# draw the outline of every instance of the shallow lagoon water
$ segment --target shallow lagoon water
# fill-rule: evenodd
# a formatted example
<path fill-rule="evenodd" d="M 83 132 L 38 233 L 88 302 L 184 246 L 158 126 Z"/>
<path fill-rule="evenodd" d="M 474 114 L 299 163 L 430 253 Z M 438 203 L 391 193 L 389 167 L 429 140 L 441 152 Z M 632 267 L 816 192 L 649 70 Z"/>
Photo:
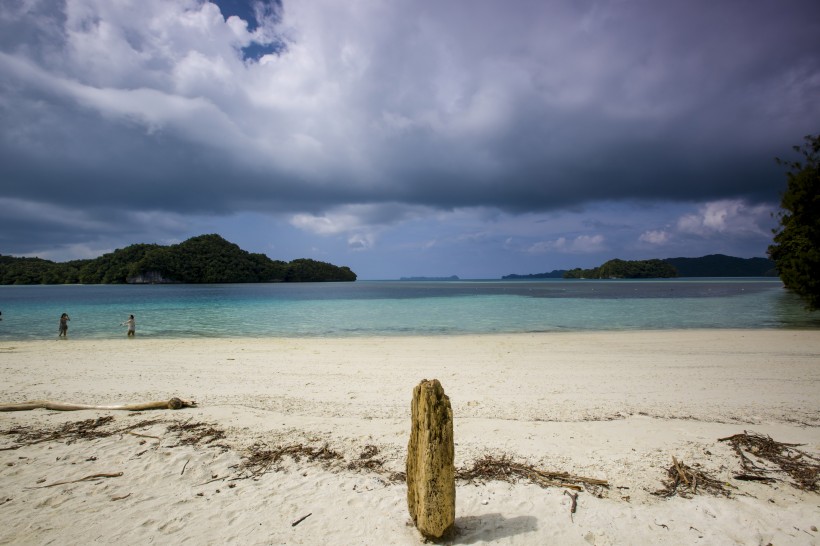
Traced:
<path fill-rule="evenodd" d="M 365 281 L 338 283 L 182 285 L 65 285 L 0 287 L 0 309 L 4 320 L 0 324 L 0 340 L 56 338 L 58 318 L 63 311 L 70 315 L 69 338 L 102 339 L 126 335 L 122 323 L 132 312 L 136 318 L 139 337 L 240 337 L 425 335 L 610 330 L 714 328 L 820 328 L 820 314 L 806 312 L 797 298 L 784 289 L 779 279 L 736 279 L 588 280 L 486 281 Z"/>

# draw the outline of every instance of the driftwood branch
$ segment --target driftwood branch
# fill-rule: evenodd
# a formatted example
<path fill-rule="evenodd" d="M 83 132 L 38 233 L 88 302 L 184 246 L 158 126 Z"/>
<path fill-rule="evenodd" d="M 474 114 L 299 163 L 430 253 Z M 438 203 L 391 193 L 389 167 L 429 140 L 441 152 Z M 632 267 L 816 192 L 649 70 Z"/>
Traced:
<path fill-rule="evenodd" d="M 159 409 L 180 409 L 188 407 L 196 407 L 196 401 L 183 400 L 175 397 L 167 401 L 160 401 L 137 404 L 117 405 L 96 405 L 74 404 L 44 400 L 37 400 L 20 403 L 0 404 L 0 412 L 21 411 L 28 411 L 36 409 L 46 409 L 58 411 L 94 410 L 114 410 L 137 411 Z"/>

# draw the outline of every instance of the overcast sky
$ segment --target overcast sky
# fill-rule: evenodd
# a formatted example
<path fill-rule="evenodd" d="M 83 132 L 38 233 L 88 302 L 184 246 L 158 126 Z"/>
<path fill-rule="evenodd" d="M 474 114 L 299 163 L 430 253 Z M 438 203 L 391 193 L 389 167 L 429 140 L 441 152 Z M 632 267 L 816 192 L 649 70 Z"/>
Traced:
<path fill-rule="evenodd" d="M 0 254 L 64 260 L 91 257 L 138 242 L 174 243 L 202 233 L 217 233 L 251 251 L 286 260 L 304 257 L 350 266 L 362 279 L 455 275 L 474 279 L 595 265 L 612 258 L 638 259 L 725 254 L 743 257 L 765 256 L 786 176 L 774 157 L 792 158 L 791 146 L 820 131 L 820 5 L 817 0 L 462 0 L 283 0 L 279 2 L 244 0 L 3 0 L 0 12 Z"/>

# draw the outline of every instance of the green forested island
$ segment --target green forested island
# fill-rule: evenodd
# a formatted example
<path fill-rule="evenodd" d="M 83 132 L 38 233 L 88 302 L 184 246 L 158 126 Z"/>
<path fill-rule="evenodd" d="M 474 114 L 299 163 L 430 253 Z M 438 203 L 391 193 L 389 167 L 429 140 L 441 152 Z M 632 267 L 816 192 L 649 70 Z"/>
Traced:
<path fill-rule="evenodd" d="M 627 261 L 628 260 L 612 259 L 598 267 L 590 269 L 582 269 L 578 268 L 570 270 L 564 273 L 564 278 L 570 279 L 574 278 L 595 279 L 628 278 L 632 279 L 641 278 L 670 278 L 678 276 L 677 270 L 671 264 L 659 259 Z"/>
<path fill-rule="evenodd" d="M 750 277 L 777 276 L 774 261 L 764 258 L 752 258 L 746 259 L 717 254 L 696 258 L 676 258 L 628 261 L 617 259 L 610 260 L 598 267 L 589 269 L 555 270 L 549 273 L 522 275 L 505 275 L 502 279 L 527 279 L 550 278 L 590 279 L 629 278 L 715 277 Z"/>
<path fill-rule="evenodd" d="M 309 259 L 298 259 L 290 262 L 272 260 L 263 254 L 249 252 L 215 234 L 197 236 L 175 245 L 137 244 L 91 259 L 76 260 L 59 263 L 38 258 L 20 258 L 0 255 L 0 284 L 99 284 L 196 283 L 310 282 L 343 281 L 356 281 L 357 275 L 348 268 Z"/>

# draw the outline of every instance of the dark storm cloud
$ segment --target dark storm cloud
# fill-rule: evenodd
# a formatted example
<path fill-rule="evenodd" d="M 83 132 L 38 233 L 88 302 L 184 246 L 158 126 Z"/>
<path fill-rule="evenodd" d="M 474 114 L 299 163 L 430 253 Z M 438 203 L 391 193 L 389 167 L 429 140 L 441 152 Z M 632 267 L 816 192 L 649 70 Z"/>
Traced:
<path fill-rule="evenodd" d="M 819 127 L 820 108 L 820 5 L 815 0 L 552 2 L 386 2 L 352 6 L 335 2 L 199 2 L 71 0 L 62 1 L 9 2 L 0 18 L 0 203 L 25 203 L 29 216 L 0 215 L 3 251 L 27 249 L 24 238 L 52 240 L 69 231 L 46 214 L 82 210 L 82 217 L 67 215 L 77 229 L 62 238 L 66 244 L 121 217 L 131 230 L 145 220 L 130 213 L 218 214 L 246 211 L 320 214 L 344 206 L 364 224 L 413 217 L 421 209 L 495 208 L 515 213 L 556 210 L 607 201 L 702 201 L 730 199 L 772 203 L 781 189 L 782 173 L 772 160 Z M 276 54 L 258 56 L 267 47 Z"/>

